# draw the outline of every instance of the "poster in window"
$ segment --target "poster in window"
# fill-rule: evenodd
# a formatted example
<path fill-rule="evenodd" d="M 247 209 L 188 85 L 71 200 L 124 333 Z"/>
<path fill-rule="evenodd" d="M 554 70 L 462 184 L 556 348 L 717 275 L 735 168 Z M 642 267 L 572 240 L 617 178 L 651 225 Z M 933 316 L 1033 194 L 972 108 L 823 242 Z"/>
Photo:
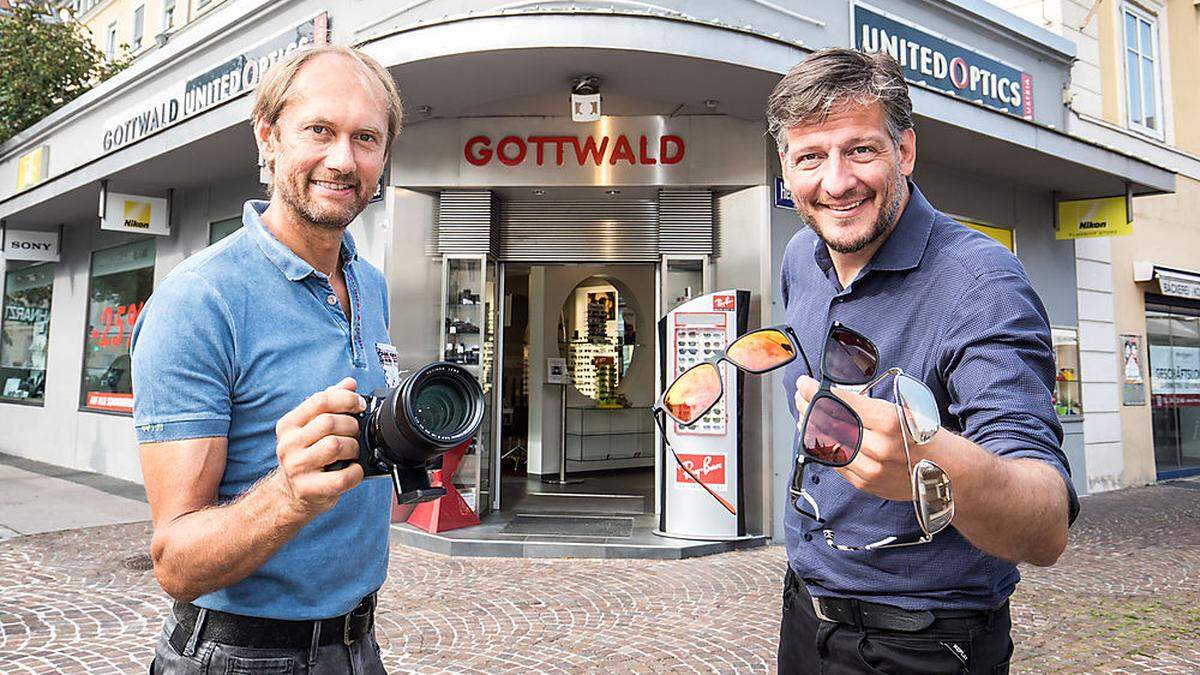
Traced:
<path fill-rule="evenodd" d="M 129 352 L 133 329 L 140 313 L 153 288 L 155 249 L 154 240 L 146 240 L 127 245 L 95 252 L 93 256 L 90 283 L 88 321 L 85 337 L 84 367 L 81 405 L 86 409 L 125 413 L 132 413 L 132 384 Z"/>

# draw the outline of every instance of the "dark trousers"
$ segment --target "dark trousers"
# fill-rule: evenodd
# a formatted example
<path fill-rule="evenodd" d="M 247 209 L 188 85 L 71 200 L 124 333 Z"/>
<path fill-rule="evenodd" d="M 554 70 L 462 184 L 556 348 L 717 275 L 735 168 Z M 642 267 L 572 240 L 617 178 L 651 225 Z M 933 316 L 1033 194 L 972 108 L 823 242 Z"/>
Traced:
<path fill-rule="evenodd" d="M 936 619 L 929 628 L 916 632 L 889 631 L 818 619 L 806 588 L 789 568 L 785 580 L 778 657 L 778 672 L 782 675 L 836 675 L 868 673 L 906 673 L 961 675 L 1008 674 L 1013 645 L 1010 636 L 1011 622 L 1007 606 L 978 618 Z"/>

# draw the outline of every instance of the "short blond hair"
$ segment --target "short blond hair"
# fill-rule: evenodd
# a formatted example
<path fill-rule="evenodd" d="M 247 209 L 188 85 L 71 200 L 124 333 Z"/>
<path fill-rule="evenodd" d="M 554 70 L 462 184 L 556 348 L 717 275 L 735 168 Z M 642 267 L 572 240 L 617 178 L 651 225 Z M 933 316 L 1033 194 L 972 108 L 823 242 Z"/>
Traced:
<path fill-rule="evenodd" d="M 259 84 L 252 113 L 252 121 L 261 119 L 271 126 L 276 124 L 287 101 L 291 86 L 300 69 L 311 59 L 324 54 L 337 54 L 350 59 L 371 79 L 377 82 L 384 90 L 388 124 L 386 149 L 390 151 L 391 144 L 400 131 L 402 122 L 402 104 L 397 87 L 390 73 L 376 60 L 354 47 L 331 44 L 323 44 L 297 50 L 279 61 L 266 72 Z"/>

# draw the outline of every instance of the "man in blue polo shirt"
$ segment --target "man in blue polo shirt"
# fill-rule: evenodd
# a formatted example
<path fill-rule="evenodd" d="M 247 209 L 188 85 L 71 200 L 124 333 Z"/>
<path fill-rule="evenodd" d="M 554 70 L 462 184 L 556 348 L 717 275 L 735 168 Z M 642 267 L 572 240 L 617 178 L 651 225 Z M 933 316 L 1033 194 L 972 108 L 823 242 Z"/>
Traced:
<path fill-rule="evenodd" d="M 359 256 L 346 226 L 363 210 L 375 189 L 400 125 L 401 105 L 391 76 L 377 63 L 354 49 L 326 45 L 293 53 L 271 69 L 257 87 L 253 133 L 271 175 L 270 202 L 247 202 L 241 230 L 180 264 L 156 289 L 137 325 L 133 340 L 134 416 L 154 530 L 151 551 L 157 581 L 176 601 L 156 648 L 154 673 L 258 672 L 383 673 L 373 632 L 374 595 L 386 576 L 391 489 L 387 481 L 363 481 L 362 467 L 355 463 L 336 471 L 324 471 L 331 462 L 358 457 L 356 414 L 365 406 L 359 393 L 396 384 L 388 331 L 386 282 L 382 274 Z"/>
<path fill-rule="evenodd" d="M 1006 673 L 1012 649 L 1007 601 L 1019 579 L 1016 562 L 1053 565 L 1065 547 L 1068 527 L 1078 508 L 1061 445 L 1062 431 L 1051 402 L 1055 373 L 1047 316 L 1018 259 L 997 243 L 936 211 L 909 179 L 917 155 L 910 100 L 900 67 L 887 56 L 834 48 L 815 53 L 790 71 L 770 95 L 767 120 L 778 143 L 785 180 L 806 226 L 788 243 L 780 278 L 787 317 L 815 368 L 828 330 L 834 320 L 867 336 L 879 347 L 879 369 L 897 367 L 928 385 L 939 405 L 942 427 L 927 445 L 910 445 L 913 463 L 928 457 L 945 471 L 952 485 L 955 513 L 951 526 L 923 545 L 862 549 L 893 535 L 905 542 L 919 535 L 900 424 L 888 385 L 875 388 L 876 399 L 838 392 L 862 417 L 864 432 L 860 454 L 847 466 L 837 469 L 812 462 L 797 464 L 805 494 L 819 508 L 820 524 L 807 509 L 791 508 L 784 517 L 789 566 L 785 583 L 779 652 L 780 673 Z M 820 386 L 799 361 L 789 366 L 784 378 L 799 421 Z"/>

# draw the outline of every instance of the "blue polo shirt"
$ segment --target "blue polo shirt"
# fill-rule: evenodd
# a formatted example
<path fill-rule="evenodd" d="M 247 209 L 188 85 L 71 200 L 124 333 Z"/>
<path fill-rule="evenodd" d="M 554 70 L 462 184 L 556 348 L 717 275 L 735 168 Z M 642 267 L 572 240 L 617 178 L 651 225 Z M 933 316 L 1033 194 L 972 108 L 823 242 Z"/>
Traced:
<path fill-rule="evenodd" d="M 1005 458 L 1029 457 L 1047 462 L 1061 473 L 1070 495 L 1072 520 L 1079 507 L 1061 447 L 1062 430 L 1052 403 L 1055 369 L 1048 318 L 1018 259 L 1000 244 L 936 211 L 911 182 L 911 195 L 895 229 L 854 281 L 842 288 L 826 247 L 809 227 L 801 230 L 790 240 L 782 262 L 781 281 L 787 319 L 816 369 L 828 327 L 835 319 L 869 337 L 880 350 L 880 370 L 897 366 L 928 385 L 940 406 L 942 426 Z M 834 531 L 838 543 L 861 546 L 891 535 L 914 539 L 920 533 L 911 502 L 885 500 L 855 489 L 833 469 L 809 461 L 805 468 L 804 485 L 827 521 L 824 527 L 789 507 L 784 518 L 789 563 L 814 596 L 848 597 L 914 609 L 989 609 L 1004 603 L 1021 577 L 1015 565 L 978 551 L 952 525 L 924 545 L 866 551 L 840 551 L 828 546 L 821 532 L 826 526 Z M 793 415 L 796 378 L 808 374 L 802 359 L 786 367 L 784 381 Z M 873 397 L 893 399 L 890 379 L 873 390 Z"/>
<path fill-rule="evenodd" d="M 277 467 L 275 425 L 280 418 L 312 394 L 354 376 L 361 394 L 387 385 L 377 345 L 388 345 L 387 289 L 383 274 L 358 256 L 350 232 L 344 233 L 341 256 L 352 316 L 347 322 L 330 281 L 275 238 L 259 218 L 268 202 L 252 201 L 245 204 L 242 229 L 182 262 L 155 289 L 135 327 L 132 345 L 134 420 L 139 443 L 222 436 L 228 438 L 228 454 L 217 497 L 221 503 L 232 501 Z M 325 618 L 345 613 L 382 584 L 386 574 L 391 487 L 387 480 L 371 479 L 342 495 L 335 507 L 313 519 L 260 568 L 240 582 L 196 599 L 200 607 L 245 615 L 295 620 Z"/>

